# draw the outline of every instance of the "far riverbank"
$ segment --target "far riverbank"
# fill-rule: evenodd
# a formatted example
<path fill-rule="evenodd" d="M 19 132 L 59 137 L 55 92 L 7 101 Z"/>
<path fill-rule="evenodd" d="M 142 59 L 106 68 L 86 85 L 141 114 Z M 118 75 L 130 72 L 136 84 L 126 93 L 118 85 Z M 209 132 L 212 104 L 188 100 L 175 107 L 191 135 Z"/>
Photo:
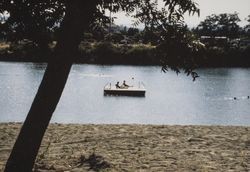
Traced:
<path fill-rule="evenodd" d="M 50 124 L 43 141 L 35 167 L 35 171 L 90 171 L 88 170 L 96 171 L 100 170 L 105 171 L 250 171 L 250 127 L 214 126 L 179 126 L 157 125 L 89 125 L 67 124 Z M 21 126 L 21 123 L 0 123 L 0 171 L 2 171 Z"/>
<path fill-rule="evenodd" d="M 118 44 L 107 42 L 81 42 L 78 53 L 76 54 L 75 63 L 89 64 L 124 65 L 157 65 L 161 66 L 162 58 L 158 55 L 157 50 L 155 45 L 138 43 L 136 44 Z M 198 68 L 211 67 L 250 67 L 250 47 L 244 49 L 225 47 L 207 47 L 200 54 L 199 58 L 194 59 L 195 66 Z M 47 62 L 53 57 L 53 53 L 56 43 L 51 43 L 47 50 L 41 49 L 31 42 L 24 42 L 16 43 L 0 42 L 0 61 L 28 62 Z"/>

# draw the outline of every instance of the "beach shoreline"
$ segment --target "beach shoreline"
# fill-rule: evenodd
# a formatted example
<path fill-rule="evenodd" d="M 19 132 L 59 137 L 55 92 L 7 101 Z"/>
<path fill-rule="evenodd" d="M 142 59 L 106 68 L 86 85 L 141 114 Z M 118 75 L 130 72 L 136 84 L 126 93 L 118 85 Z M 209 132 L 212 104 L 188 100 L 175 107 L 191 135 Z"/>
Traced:
<path fill-rule="evenodd" d="M 236 126 L 198 126 L 142 125 L 137 124 L 129 125 L 110 125 L 102 124 L 98 125 L 88 124 L 50 124 L 44 137 L 34 169 L 34 171 L 42 172 L 49 171 L 133 171 L 250 171 L 250 127 Z M 0 171 L 3 171 L 6 162 L 21 126 L 21 123 L 0 123 Z"/>

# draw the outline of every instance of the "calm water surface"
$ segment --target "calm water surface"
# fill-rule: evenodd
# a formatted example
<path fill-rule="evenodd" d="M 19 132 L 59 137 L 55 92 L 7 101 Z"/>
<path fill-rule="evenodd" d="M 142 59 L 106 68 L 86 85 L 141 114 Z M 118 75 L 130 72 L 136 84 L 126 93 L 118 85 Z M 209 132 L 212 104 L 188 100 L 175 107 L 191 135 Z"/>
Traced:
<path fill-rule="evenodd" d="M 250 126 L 250 99 L 246 99 L 250 94 L 250 69 L 235 68 L 231 69 L 224 68 L 216 69 L 204 69 L 198 70 L 200 77 L 193 83 L 191 78 L 184 75 L 177 76 L 174 72 L 162 73 L 160 67 L 111 66 L 89 65 L 74 65 L 72 69 L 65 89 L 59 104 L 53 117 L 51 122 L 66 123 L 93 123 L 98 124 L 102 123 L 115 124 L 125 123 L 156 124 L 175 124 L 227 125 L 245 125 Z M 18 63 L 0 62 L 0 122 L 19 122 L 24 120 L 40 83 L 46 66 L 46 64 L 29 63 Z M 125 79 L 128 84 L 135 85 L 139 80 L 145 83 L 147 91 L 145 97 L 135 97 L 103 96 L 103 89 L 104 85 L 109 82 L 123 81 Z M 130 78 L 135 77 L 134 81 Z M 236 100 L 232 99 L 237 96 Z"/>

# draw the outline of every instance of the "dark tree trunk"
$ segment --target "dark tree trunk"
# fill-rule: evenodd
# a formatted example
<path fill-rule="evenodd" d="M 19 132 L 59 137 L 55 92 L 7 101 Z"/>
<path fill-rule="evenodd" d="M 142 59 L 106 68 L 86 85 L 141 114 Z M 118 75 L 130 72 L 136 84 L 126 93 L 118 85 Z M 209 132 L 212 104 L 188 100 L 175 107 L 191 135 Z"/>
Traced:
<path fill-rule="evenodd" d="M 88 26 L 92 19 L 95 8 L 96 10 L 96 5 L 94 1 L 74 0 L 70 0 L 66 5 L 66 13 L 61 28 L 61 32 L 55 50 L 55 56 L 48 64 L 42 81 L 32 105 L 13 148 L 5 168 L 5 172 L 31 172 L 44 135 L 53 113 L 59 101 L 68 77 L 76 53 L 79 45 L 81 36 L 83 32 Z"/>

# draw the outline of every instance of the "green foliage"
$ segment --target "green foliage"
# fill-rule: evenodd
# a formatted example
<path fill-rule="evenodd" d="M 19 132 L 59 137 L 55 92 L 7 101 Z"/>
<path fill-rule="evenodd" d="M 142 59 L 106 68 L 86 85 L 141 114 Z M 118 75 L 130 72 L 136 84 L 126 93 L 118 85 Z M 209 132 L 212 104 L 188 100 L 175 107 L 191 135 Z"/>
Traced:
<path fill-rule="evenodd" d="M 124 37 L 121 33 L 110 33 L 112 34 L 108 34 L 105 36 L 105 40 L 108 41 L 110 41 L 116 43 L 118 43 L 125 38 Z"/>
<path fill-rule="evenodd" d="M 242 49 L 227 49 L 220 47 L 208 47 L 210 48 L 206 49 L 206 58 L 202 60 L 201 67 L 249 67 L 250 63 L 249 55 L 250 51 L 249 52 L 250 48 Z"/>
<path fill-rule="evenodd" d="M 248 15 L 247 22 L 248 20 L 248 24 L 246 25 L 244 29 L 246 33 L 247 37 L 249 37 L 250 39 L 250 15 Z"/>
<path fill-rule="evenodd" d="M 226 14 L 228 13 L 224 13 L 222 14 L 216 15 L 214 14 L 206 17 L 206 19 L 200 23 L 196 29 L 196 32 L 201 36 L 225 36 L 229 38 L 235 38 L 239 37 L 240 29 L 240 25 L 239 27 L 238 22 L 240 22 L 240 20 L 238 16 L 238 13 Z"/>
<path fill-rule="evenodd" d="M 137 45 L 139 46 L 135 46 L 128 49 L 125 54 L 125 58 L 126 62 L 130 64 L 143 65 L 150 65 L 155 64 L 153 65 L 160 64 L 156 56 L 155 58 L 155 47 L 142 45 Z"/>
<path fill-rule="evenodd" d="M 81 44 L 79 46 L 79 56 L 83 57 L 85 61 L 85 58 L 89 57 L 90 58 L 93 52 L 94 46 L 93 47 L 92 43 L 88 42 L 81 42 Z"/>
<path fill-rule="evenodd" d="M 62 1 L 47 1 L 37 0 L 39 1 L 25 0 L 21 1 L 17 0 L 3 0 L 0 4 L 0 14 L 10 14 L 5 20 L 1 22 L 2 27 L 4 27 L 4 31 L 6 34 L 9 41 L 15 42 L 24 39 L 28 39 L 33 41 L 41 46 L 47 46 L 50 41 L 50 35 L 58 25 L 61 21 L 63 17 L 65 9 L 64 2 Z"/>
<path fill-rule="evenodd" d="M 84 63 L 105 64 L 120 64 L 141 65 L 159 65 L 159 57 L 156 57 L 155 51 L 155 47 L 153 46 L 142 44 L 125 45 L 121 44 L 115 44 L 108 42 L 104 42 L 94 43 L 82 42 L 79 48 L 80 53 L 79 55 L 78 62 Z"/>
<path fill-rule="evenodd" d="M 137 28 L 129 28 L 127 32 L 127 35 L 130 36 L 134 36 L 139 33 L 139 29 Z"/>
<path fill-rule="evenodd" d="M 176 63 L 171 63 L 167 65 L 172 69 L 181 68 L 189 68 L 186 70 L 193 70 L 192 60 L 183 53 L 179 53 L 179 47 L 184 48 L 184 51 L 188 51 L 187 49 L 191 43 L 185 38 L 186 34 L 184 33 L 186 31 L 183 19 L 183 15 L 187 12 L 190 14 L 199 13 L 199 10 L 193 0 L 163 0 L 166 8 L 158 9 L 158 1 L 146 0 L 102 0 L 84 1 L 76 0 L 72 1 L 68 0 L 57 0 L 43 1 L 39 0 L 35 1 L 31 0 L 3 0 L 0 6 L 0 13 L 2 14 L 6 12 L 11 16 L 4 21 L 3 25 L 5 25 L 7 29 L 6 30 L 9 40 L 14 41 L 20 40 L 25 38 L 33 41 L 40 46 L 46 46 L 51 40 L 50 36 L 53 31 L 60 26 L 65 13 L 69 12 L 67 9 L 69 5 L 77 1 L 80 5 L 76 6 L 73 10 L 81 10 L 81 8 L 88 6 L 95 6 L 96 8 L 90 19 L 91 23 L 88 27 L 93 29 L 105 27 L 110 22 L 110 18 L 105 15 L 105 10 L 109 10 L 114 13 L 122 11 L 135 18 L 135 25 L 143 22 L 150 32 L 150 33 L 157 34 L 158 39 L 155 43 L 165 46 L 169 44 L 168 52 L 159 51 L 158 55 L 161 56 L 164 62 L 164 68 L 166 69 L 165 63 L 169 61 L 170 56 L 175 55 L 178 60 Z M 112 52 L 112 46 L 107 46 L 108 44 L 97 46 L 97 53 L 103 53 Z M 136 30 L 131 30 L 133 35 Z M 188 64 L 186 66 L 187 61 L 191 61 Z M 171 44 L 167 43 L 172 40 Z M 182 42 L 181 39 L 185 39 Z"/>
<path fill-rule="evenodd" d="M 161 35 L 162 41 L 162 43 L 161 43 L 157 46 L 156 51 L 159 55 L 161 58 L 161 62 L 163 67 L 163 71 L 168 71 L 166 70 L 170 69 L 176 72 L 177 74 L 180 73 L 180 69 L 183 69 L 187 75 L 191 75 L 194 79 L 199 76 L 193 71 L 197 66 L 198 68 L 198 62 L 199 58 L 202 58 L 204 47 L 200 42 L 196 41 L 192 34 L 188 32 L 188 31 L 187 27 L 183 27 L 178 25 L 171 25 L 173 26 L 168 26 L 170 34 L 165 33 Z"/>
<path fill-rule="evenodd" d="M 83 36 L 83 40 L 89 40 L 93 39 L 93 34 L 88 32 L 84 32 Z"/>
<path fill-rule="evenodd" d="M 95 46 L 93 52 L 94 50 L 94 57 L 98 60 L 95 60 L 99 63 L 106 64 L 112 64 L 112 63 L 117 61 L 117 58 L 119 58 L 118 53 L 119 55 L 119 52 L 117 48 L 111 43 L 109 42 L 101 42 L 99 43 Z"/>
<path fill-rule="evenodd" d="M 145 27 L 145 28 L 142 33 L 143 43 L 151 43 L 155 45 L 159 44 L 158 43 L 158 41 L 160 38 L 159 32 L 151 30 L 150 28 Z"/>

